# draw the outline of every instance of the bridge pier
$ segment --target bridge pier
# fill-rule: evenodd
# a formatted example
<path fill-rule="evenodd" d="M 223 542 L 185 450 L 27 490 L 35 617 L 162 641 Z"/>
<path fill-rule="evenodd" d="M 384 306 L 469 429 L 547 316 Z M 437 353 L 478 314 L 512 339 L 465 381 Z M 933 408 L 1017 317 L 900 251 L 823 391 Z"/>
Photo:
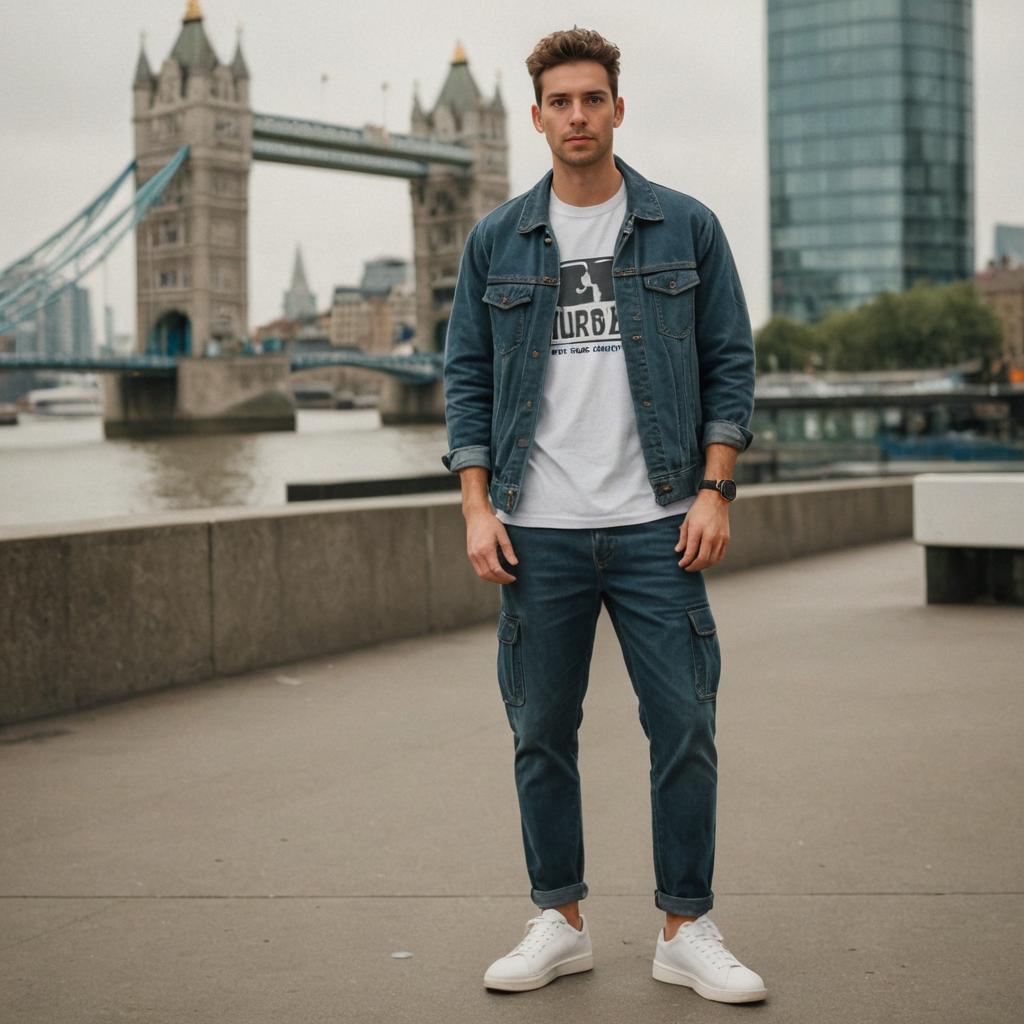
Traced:
<path fill-rule="evenodd" d="M 133 373 L 113 373 L 104 376 L 104 432 L 106 437 L 140 437 L 170 434 L 253 432 L 296 429 L 295 407 L 288 386 L 291 359 L 286 355 L 266 355 L 210 358 L 181 357 L 175 375 L 149 375 Z"/>
<path fill-rule="evenodd" d="M 445 423 L 444 412 L 443 381 L 439 379 L 427 384 L 409 384 L 387 375 L 381 387 L 378 407 L 383 424 Z"/>

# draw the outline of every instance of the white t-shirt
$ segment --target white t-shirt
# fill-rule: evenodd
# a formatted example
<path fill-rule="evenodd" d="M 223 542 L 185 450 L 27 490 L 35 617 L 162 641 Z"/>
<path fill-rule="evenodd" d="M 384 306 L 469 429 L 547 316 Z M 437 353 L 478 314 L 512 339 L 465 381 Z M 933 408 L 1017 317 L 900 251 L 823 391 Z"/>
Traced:
<path fill-rule="evenodd" d="M 549 204 L 550 221 L 559 249 L 561 284 L 537 426 L 515 513 L 494 510 L 502 522 L 525 526 L 569 528 L 606 527 L 641 523 L 687 511 L 696 498 L 695 494 L 663 506 L 657 503 L 647 476 L 620 337 L 612 281 L 613 249 L 626 214 L 626 188 L 624 180 L 615 196 L 602 203 L 583 207 L 563 203 L 551 190 Z"/>

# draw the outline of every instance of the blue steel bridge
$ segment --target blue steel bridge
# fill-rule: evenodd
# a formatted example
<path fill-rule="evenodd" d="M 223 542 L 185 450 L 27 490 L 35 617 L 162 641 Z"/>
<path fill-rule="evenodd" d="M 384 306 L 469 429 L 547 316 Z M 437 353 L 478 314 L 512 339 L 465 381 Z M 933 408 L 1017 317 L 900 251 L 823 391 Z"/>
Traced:
<path fill-rule="evenodd" d="M 176 375 L 178 364 L 177 356 L 136 354 L 114 357 L 83 357 L 67 355 L 56 356 L 0 353 L 0 371 L 35 370 L 50 370 L 93 373 L 114 372 L 156 377 Z M 351 366 L 376 371 L 390 375 L 408 384 L 430 384 L 442 378 L 443 353 L 416 353 L 405 355 L 371 354 L 353 351 L 326 353 L 304 353 L 291 355 L 291 371 L 296 372 L 326 366 Z M 234 358 L 247 358 L 243 355 Z"/>

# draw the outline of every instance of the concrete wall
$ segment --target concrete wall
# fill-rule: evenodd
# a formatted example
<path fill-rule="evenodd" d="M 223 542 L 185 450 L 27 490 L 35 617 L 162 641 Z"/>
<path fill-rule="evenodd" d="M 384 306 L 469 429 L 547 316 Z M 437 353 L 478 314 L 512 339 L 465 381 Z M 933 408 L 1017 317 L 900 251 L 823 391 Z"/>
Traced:
<path fill-rule="evenodd" d="M 438 380 L 430 384 L 407 384 L 388 374 L 382 381 L 379 396 L 378 406 L 382 422 L 390 424 L 413 423 L 445 423 L 444 409 L 443 382 Z"/>
<path fill-rule="evenodd" d="M 295 429 L 295 410 L 289 389 L 290 357 L 285 355 L 180 358 L 176 375 L 171 377 L 130 374 L 109 374 L 104 376 L 104 432 L 107 437 L 146 436 L 173 433 L 212 433 Z"/>
<path fill-rule="evenodd" d="M 459 495 L 443 493 L 317 502 L 253 509 L 217 509 L 66 524 L 0 528 L 0 723 L 8 723 L 134 694 L 496 618 L 500 588 L 477 578 L 467 559 Z M 910 478 L 744 487 L 730 514 L 731 542 L 726 558 L 709 575 L 840 547 L 910 536 L 912 515 Z"/>

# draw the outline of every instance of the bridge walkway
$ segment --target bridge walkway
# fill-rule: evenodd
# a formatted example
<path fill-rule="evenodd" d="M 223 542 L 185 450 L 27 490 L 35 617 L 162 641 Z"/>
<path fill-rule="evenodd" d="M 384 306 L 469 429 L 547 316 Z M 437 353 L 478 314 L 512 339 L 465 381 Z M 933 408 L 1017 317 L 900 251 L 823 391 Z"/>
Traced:
<path fill-rule="evenodd" d="M 146 696 L 0 729 L 0 916 L 0 976 L 5 1018 L 25 1024 L 57 1021 L 388 1022 L 483 1024 L 567 1017 L 594 1022 L 710 1020 L 735 1011 L 649 977 L 660 914 L 653 905 L 646 747 L 610 621 L 602 614 L 580 744 L 595 970 L 519 996 L 486 993 L 481 980 L 486 965 L 517 941 L 531 912 L 511 772 L 512 743 L 494 676 L 495 637 L 484 625 Z M 1020 948 L 1024 947 L 1024 818 L 1021 813 L 1022 621 L 1020 608 L 924 605 L 923 550 L 905 539 L 707 578 L 723 644 L 724 668 L 718 703 L 720 790 L 714 912 L 730 948 L 765 977 L 771 994 L 755 1013 L 766 1023 L 1019 1021 Z"/>

